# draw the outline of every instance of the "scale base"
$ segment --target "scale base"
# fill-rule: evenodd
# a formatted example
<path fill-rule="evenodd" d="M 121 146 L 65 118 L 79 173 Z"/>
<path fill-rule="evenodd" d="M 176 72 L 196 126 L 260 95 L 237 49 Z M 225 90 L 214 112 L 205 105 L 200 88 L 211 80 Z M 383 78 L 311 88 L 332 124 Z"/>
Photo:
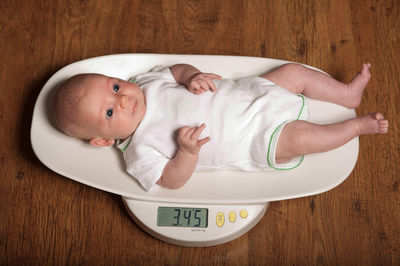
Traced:
<path fill-rule="evenodd" d="M 228 242 L 237 238 L 246 233 L 257 224 L 264 215 L 270 202 L 250 205 L 227 205 L 197 204 L 168 203 L 164 202 L 153 202 L 131 199 L 133 198 L 122 197 L 125 206 L 132 219 L 146 232 L 156 238 L 168 243 L 175 245 L 191 247 L 200 247 L 213 246 Z M 195 208 L 206 208 L 208 211 L 208 220 L 207 227 L 203 228 L 193 227 L 166 227 L 157 225 L 157 211 L 158 207 Z"/>

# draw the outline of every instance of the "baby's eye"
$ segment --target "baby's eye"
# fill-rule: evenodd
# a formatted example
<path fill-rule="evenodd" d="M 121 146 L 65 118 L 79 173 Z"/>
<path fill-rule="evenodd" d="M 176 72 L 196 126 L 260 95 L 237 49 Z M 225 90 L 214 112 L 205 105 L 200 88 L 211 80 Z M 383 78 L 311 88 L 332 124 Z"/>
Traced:
<path fill-rule="evenodd" d="M 113 113 L 113 109 L 108 109 L 106 112 L 106 117 L 107 119 L 112 117 Z"/>
<path fill-rule="evenodd" d="M 114 84 L 113 88 L 114 92 L 118 93 L 117 92 L 119 91 L 120 87 L 118 84 Z"/>

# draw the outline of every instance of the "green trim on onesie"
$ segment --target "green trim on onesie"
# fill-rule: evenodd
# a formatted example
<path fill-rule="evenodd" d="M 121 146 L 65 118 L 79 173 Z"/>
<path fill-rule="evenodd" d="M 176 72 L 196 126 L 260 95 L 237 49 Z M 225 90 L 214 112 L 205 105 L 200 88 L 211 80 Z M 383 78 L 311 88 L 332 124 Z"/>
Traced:
<path fill-rule="evenodd" d="M 132 138 L 132 136 L 130 136 L 128 141 L 122 148 L 122 143 L 123 145 L 125 141 L 121 143 L 121 147 L 119 147 L 122 152 L 126 152 L 125 151 L 128 147 L 131 142 Z"/>
<path fill-rule="evenodd" d="M 292 122 L 290 121 L 285 121 L 277 127 L 276 128 L 272 134 L 269 141 L 267 153 L 267 162 L 270 167 L 277 170 L 289 170 L 293 169 L 297 167 L 303 162 L 304 158 L 304 156 L 299 157 L 287 163 L 282 164 L 285 167 L 278 167 L 275 162 L 274 158 L 277 145 L 280 134 L 284 127 L 287 123 Z M 304 96 L 300 94 L 296 95 L 302 98 L 302 105 L 297 118 L 296 120 L 301 120 L 299 119 L 305 118 L 305 114 L 304 110 L 305 106 L 305 100 L 306 100 Z"/>

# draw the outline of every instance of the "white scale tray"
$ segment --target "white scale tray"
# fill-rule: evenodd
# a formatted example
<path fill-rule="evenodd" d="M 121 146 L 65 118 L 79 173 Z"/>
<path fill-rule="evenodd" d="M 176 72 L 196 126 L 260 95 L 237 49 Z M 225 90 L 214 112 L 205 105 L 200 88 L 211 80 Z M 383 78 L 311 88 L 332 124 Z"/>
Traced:
<path fill-rule="evenodd" d="M 288 62 L 280 60 L 264 58 L 229 56 L 138 54 L 118 54 L 87 59 L 66 66 L 52 76 L 42 89 L 35 105 L 31 130 L 31 140 L 33 149 L 38 158 L 49 168 L 62 175 L 95 188 L 131 198 L 149 201 L 216 204 L 221 203 L 231 204 L 236 203 L 240 204 L 257 203 L 289 199 L 322 193 L 335 187 L 345 180 L 354 168 L 358 154 L 358 137 L 345 145 L 330 152 L 306 156 L 301 166 L 295 169 L 287 171 L 246 172 L 238 171 L 222 171 L 196 172 L 184 187 L 178 190 L 160 189 L 146 193 L 125 170 L 122 154 L 114 147 L 98 148 L 92 147 L 83 141 L 74 139 L 64 135 L 57 130 L 52 115 L 52 100 L 56 86 L 75 74 L 94 72 L 126 79 L 149 70 L 156 65 L 171 65 L 177 63 L 188 63 L 194 65 L 203 71 L 217 73 L 226 78 L 237 78 L 249 75 L 260 74 Z M 319 123 L 331 123 L 354 117 L 355 111 L 334 104 L 308 99 L 310 110 L 310 120 Z"/>

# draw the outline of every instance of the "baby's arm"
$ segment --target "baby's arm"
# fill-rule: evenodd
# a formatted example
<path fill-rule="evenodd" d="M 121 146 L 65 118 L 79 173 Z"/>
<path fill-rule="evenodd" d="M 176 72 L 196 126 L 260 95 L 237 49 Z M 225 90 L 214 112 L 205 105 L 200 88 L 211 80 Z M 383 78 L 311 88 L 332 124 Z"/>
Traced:
<path fill-rule="evenodd" d="M 162 186 L 173 189 L 179 188 L 185 184 L 191 176 L 196 166 L 198 160 L 198 156 L 201 146 L 208 142 L 210 139 L 209 137 L 199 140 L 199 136 L 204 129 L 206 124 L 203 124 L 199 127 L 195 128 L 191 128 L 187 126 L 180 129 L 178 136 L 179 149 L 175 157 L 168 162 L 164 169 L 161 177 L 156 183 Z"/>
<path fill-rule="evenodd" d="M 179 64 L 173 65 L 170 69 L 172 74 L 175 78 L 176 82 L 184 86 L 191 92 L 195 94 L 200 94 L 211 89 L 214 93 L 217 89 L 212 80 L 215 79 L 221 79 L 222 77 L 216 74 L 210 73 L 203 73 L 199 70 L 193 66 L 186 64 Z"/>

